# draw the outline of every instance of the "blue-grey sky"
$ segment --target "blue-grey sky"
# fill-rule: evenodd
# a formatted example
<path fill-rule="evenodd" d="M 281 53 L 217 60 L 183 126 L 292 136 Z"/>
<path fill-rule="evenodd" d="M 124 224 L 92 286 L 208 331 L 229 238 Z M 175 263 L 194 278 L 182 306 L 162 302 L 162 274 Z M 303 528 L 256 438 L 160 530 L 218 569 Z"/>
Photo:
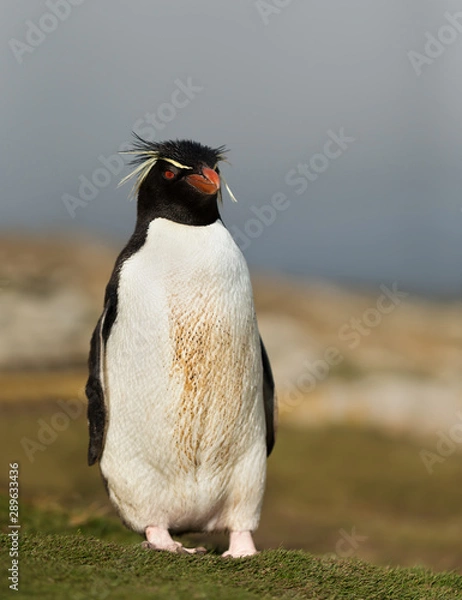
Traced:
<path fill-rule="evenodd" d="M 462 2 L 426 0 L 306 0 L 193 0 L 49 0 L 5 3 L 2 10 L 0 67 L 2 76 L 2 197 L 0 205 L 1 230 L 87 230 L 102 236 L 126 239 L 134 228 L 135 206 L 127 200 L 129 186 L 117 189 L 118 180 L 129 171 L 113 156 L 130 138 L 132 129 L 154 139 L 191 138 L 209 145 L 228 145 L 230 163 L 221 169 L 239 202 L 236 206 L 225 196 L 223 215 L 252 267 L 347 281 L 376 283 L 398 281 L 403 289 L 440 294 L 459 294 L 461 287 L 462 240 L 461 149 L 462 112 L 460 67 L 462 56 Z"/>

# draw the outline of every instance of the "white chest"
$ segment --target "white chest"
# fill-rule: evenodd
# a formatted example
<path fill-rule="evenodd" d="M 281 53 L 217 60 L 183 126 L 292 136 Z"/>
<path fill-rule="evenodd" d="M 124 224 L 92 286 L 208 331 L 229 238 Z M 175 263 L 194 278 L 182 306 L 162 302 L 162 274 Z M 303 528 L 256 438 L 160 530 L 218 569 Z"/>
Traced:
<path fill-rule="evenodd" d="M 107 344 L 106 364 L 110 421 L 107 445 L 153 458 L 153 463 L 167 469 L 179 467 L 184 470 L 212 461 L 218 471 L 245 442 L 242 433 L 245 423 L 262 417 L 258 402 L 261 385 L 261 358 L 249 276 L 244 259 L 226 229 L 219 222 L 206 227 L 189 227 L 158 218 L 150 226 L 145 245 L 123 265 L 120 275 L 117 318 Z M 158 445 L 163 447 L 163 457 L 159 464 Z"/>

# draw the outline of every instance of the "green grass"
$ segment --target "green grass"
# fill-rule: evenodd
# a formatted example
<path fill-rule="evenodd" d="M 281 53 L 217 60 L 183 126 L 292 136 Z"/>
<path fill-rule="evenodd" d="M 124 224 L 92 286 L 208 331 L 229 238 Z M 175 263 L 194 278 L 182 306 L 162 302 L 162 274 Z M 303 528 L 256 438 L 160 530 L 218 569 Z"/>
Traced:
<path fill-rule="evenodd" d="M 255 557 L 235 560 L 225 560 L 214 554 L 198 557 L 158 553 L 144 550 L 137 544 L 117 544 L 81 534 L 64 535 L 26 534 L 21 541 L 20 591 L 13 596 L 17 598 L 64 599 L 122 599 L 131 598 L 188 599 L 193 598 L 222 599 L 295 598 L 332 599 L 454 600 L 462 598 L 462 576 L 452 573 L 434 574 L 422 568 L 395 568 L 379 567 L 354 559 L 317 558 L 303 551 L 268 550 Z M 2 547 L 5 543 L 5 535 L 1 536 Z"/>
<path fill-rule="evenodd" d="M 124 528 L 109 504 L 97 469 L 86 467 L 86 426 L 84 414 L 70 423 L 45 450 L 35 453 L 33 463 L 28 460 L 22 445 L 24 438 L 37 440 L 40 419 L 48 423 L 59 409 L 54 400 L 43 403 L 0 403 L 0 418 L 3 428 L 0 444 L 4 465 L 0 472 L 0 515 L 2 524 L 7 523 L 7 463 L 20 462 L 21 580 L 19 598 L 101 598 L 282 598 L 429 599 L 462 598 L 462 577 L 447 571 L 462 571 L 460 548 L 462 533 L 461 496 L 462 482 L 461 455 L 455 454 L 436 466 L 434 475 L 428 475 L 418 455 L 421 446 L 403 438 L 390 438 L 372 431 L 342 427 L 308 431 L 281 428 L 276 448 L 268 464 L 268 482 L 261 524 L 255 539 L 263 553 L 249 560 L 225 561 L 218 555 L 227 545 L 224 536 L 205 537 L 196 536 L 189 541 L 206 545 L 210 552 L 204 557 L 173 556 L 141 550 L 140 537 Z M 343 540 L 353 529 L 361 538 L 354 546 Z M 2 572 L 8 565 L 7 553 L 2 552 Z M 6 543 L 6 527 L 2 528 L 2 544 Z M 437 575 L 423 567 L 442 572 Z"/>

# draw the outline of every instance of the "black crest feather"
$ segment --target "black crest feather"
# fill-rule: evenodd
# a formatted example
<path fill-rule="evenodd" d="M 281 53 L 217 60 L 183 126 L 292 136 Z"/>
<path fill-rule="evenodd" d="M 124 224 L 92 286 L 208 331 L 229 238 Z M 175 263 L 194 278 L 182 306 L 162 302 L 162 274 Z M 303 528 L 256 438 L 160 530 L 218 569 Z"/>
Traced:
<path fill-rule="evenodd" d="M 158 160 L 165 160 L 181 168 L 192 169 L 194 165 L 204 163 L 211 168 L 215 168 L 218 162 L 226 160 L 225 154 L 226 150 L 225 146 L 221 146 L 217 148 L 212 148 L 191 140 L 170 140 L 159 142 L 150 142 L 133 133 L 135 139 L 132 149 L 121 153 L 135 156 L 129 163 L 137 167 L 119 182 L 119 186 L 122 185 L 133 177 L 137 176 L 136 182 L 132 191 L 133 194 L 137 192 L 151 170 Z"/>

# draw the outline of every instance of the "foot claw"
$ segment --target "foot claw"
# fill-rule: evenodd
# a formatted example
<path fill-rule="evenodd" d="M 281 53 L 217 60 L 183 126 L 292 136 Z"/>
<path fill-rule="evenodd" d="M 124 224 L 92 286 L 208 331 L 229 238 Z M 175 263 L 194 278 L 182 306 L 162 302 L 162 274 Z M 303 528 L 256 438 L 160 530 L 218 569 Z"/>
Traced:
<path fill-rule="evenodd" d="M 161 552 L 162 551 L 167 551 L 177 553 L 184 553 L 183 550 L 186 550 L 179 544 L 172 545 L 170 546 L 160 547 L 148 541 L 144 541 L 141 545 L 144 549 Z"/>
<path fill-rule="evenodd" d="M 147 541 L 143 541 L 141 544 L 141 547 L 144 549 L 150 550 L 154 550 L 156 549 L 151 543 Z"/>
<path fill-rule="evenodd" d="M 191 554 L 202 555 L 206 554 L 207 550 L 203 547 L 191 548 L 186 548 L 181 544 L 177 541 L 174 545 L 167 547 L 158 547 L 148 541 L 143 541 L 140 546 L 145 549 L 160 552 L 164 551 L 169 552 L 181 554 Z"/>
<path fill-rule="evenodd" d="M 244 558 L 254 556 L 260 553 L 259 551 L 251 552 L 253 551 L 238 552 L 232 553 L 228 551 L 221 555 L 221 557 L 225 559 L 240 558 Z"/>
<path fill-rule="evenodd" d="M 181 550 L 179 550 L 181 554 L 182 553 L 199 555 L 203 555 L 207 553 L 207 552 L 206 548 L 202 547 L 190 548 L 185 548 L 184 546 L 180 546 Z"/>

